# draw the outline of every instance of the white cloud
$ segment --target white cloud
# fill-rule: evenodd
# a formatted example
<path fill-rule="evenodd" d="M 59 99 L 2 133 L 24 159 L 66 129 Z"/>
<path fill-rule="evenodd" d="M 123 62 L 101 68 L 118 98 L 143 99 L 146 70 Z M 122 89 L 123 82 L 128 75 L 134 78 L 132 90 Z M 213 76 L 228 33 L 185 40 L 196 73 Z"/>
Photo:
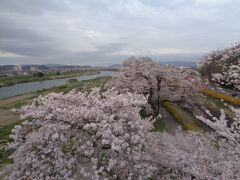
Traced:
<path fill-rule="evenodd" d="M 10 52 L 0 51 L 0 58 L 3 57 L 24 57 L 24 56 L 14 53 Z"/>
<path fill-rule="evenodd" d="M 101 31 L 88 30 L 86 31 L 85 32 L 85 36 L 89 38 L 97 38 L 103 36 L 103 33 L 99 32 Z"/>

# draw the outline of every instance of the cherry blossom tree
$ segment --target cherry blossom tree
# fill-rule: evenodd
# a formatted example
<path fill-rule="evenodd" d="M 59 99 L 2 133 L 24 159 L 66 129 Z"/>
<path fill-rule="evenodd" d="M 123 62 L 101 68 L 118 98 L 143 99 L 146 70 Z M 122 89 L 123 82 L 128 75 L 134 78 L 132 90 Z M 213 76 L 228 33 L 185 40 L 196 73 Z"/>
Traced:
<path fill-rule="evenodd" d="M 233 141 L 220 138 L 217 134 L 213 133 L 213 134 L 206 133 L 202 134 L 196 134 L 192 132 L 178 132 L 174 135 L 166 133 L 156 134 L 154 143 L 151 148 L 152 160 L 156 162 L 158 170 L 158 174 L 156 175 L 156 179 L 198 179 L 196 180 L 205 179 L 238 179 L 240 175 L 240 160 L 239 162 L 240 154 L 240 148 L 239 143 L 234 143 Z"/>
<path fill-rule="evenodd" d="M 32 121 L 26 121 L 13 129 L 11 137 L 13 141 L 8 147 L 15 150 L 12 156 L 14 163 L 11 167 L 11 175 L 7 179 L 75 179 L 84 178 L 88 179 L 111 178 L 115 179 L 140 178 L 145 179 L 152 176 L 155 168 L 149 161 L 150 157 L 148 149 L 148 140 L 150 131 L 153 127 L 151 119 L 142 119 L 139 114 L 141 108 L 147 101 L 143 95 L 129 93 L 121 94 L 111 89 L 101 94 L 98 89 L 93 89 L 90 94 L 72 91 L 67 94 L 60 93 L 60 94 L 53 93 L 46 96 L 35 99 L 32 104 L 22 107 L 19 112 L 22 118 L 30 116 L 34 118 Z"/>
<path fill-rule="evenodd" d="M 154 111 L 155 115 L 158 115 L 159 111 L 160 89 L 160 87 L 162 79 L 161 73 L 161 69 L 158 63 L 154 62 L 149 58 L 141 57 L 143 58 L 130 57 L 129 59 L 124 62 L 119 72 L 113 75 L 112 81 L 110 81 L 107 85 L 107 87 L 113 87 L 121 93 L 128 92 L 135 92 L 141 94 L 142 94 L 146 97 L 148 97 L 149 104 L 150 104 L 153 111 Z"/>
<path fill-rule="evenodd" d="M 205 108 L 204 107 L 204 99 L 203 95 L 199 93 L 199 91 L 202 85 L 202 81 L 199 73 L 191 68 L 185 67 L 173 68 L 175 67 L 163 67 L 162 66 L 161 71 L 163 78 L 160 90 L 161 98 L 164 99 L 177 103 L 177 104 L 195 114 L 201 115 Z"/>
<path fill-rule="evenodd" d="M 208 115 L 204 117 L 202 116 L 196 116 L 198 119 L 213 129 L 218 135 L 226 138 L 237 143 L 239 143 L 240 141 L 240 109 L 238 108 L 234 108 L 234 107 L 230 105 L 226 105 L 232 112 L 233 113 L 233 117 L 231 118 L 226 116 L 225 110 L 224 109 L 220 109 L 220 116 L 218 117 L 213 116 L 211 112 L 208 110 L 206 110 L 206 115 Z"/>
<path fill-rule="evenodd" d="M 234 88 L 238 90 L 240 90 L 240 44 L 236 44 L 235 46 L 221 50 L 214 51 L 204 56 L 200 63 L 198 64 L 198 68 L 202 74 L 202 75 L 206 76 L 212 81 L 223 86 L 233 87 Z"/>
<path fill-rule="evenodd" d="M 174 102 L 178 102 L 186 108 L 194 109 L 193 112 L 200 113 L 198 110 L 200 105 L 201 107 L 203 99 L 199 92 L 199 89 L 201 85 L 201 79 L 198 72 L 193 70 L 189 68 L 183 68 L 163 67 L 149 58 L 141 58 L 131 57 L 123 63 L 122 67 L 119 72 L 114 75 L 112 79 L 107 85 L 107 87 L 113 87 L 121 93 L 124 92 L 136 92 L 148 97 L 148 101 L 154 111 L 155 115 L 158 115 L 160 102 L 162 100 L 169 100 Z"/>

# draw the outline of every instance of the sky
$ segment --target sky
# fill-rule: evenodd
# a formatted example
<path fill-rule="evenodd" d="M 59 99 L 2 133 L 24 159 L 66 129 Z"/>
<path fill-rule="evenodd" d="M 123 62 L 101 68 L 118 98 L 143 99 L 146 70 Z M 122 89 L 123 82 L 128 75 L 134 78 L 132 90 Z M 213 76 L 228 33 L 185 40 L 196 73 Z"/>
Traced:
<path fill-rule="evenodd" d="M 86 65 L 106 65 L 117 64 L 124 60 L 130 56 L 148 56 L 157 61 L 168 61 L 172 60 L 187 61 L 197 61 L 205 54 L 213 50 L 233 45 L 240 40 L 240 0 L 0 0 L 0 64 L 63 64 Z"/>

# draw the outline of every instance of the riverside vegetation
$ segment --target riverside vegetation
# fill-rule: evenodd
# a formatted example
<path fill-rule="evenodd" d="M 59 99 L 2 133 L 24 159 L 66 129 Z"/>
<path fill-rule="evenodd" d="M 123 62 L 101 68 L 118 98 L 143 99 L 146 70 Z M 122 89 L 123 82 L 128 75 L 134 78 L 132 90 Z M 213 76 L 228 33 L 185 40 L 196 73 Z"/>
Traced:
<path fill-rule="evenodd" d="M 101 72 L 100 70 L 94 69 L 88 69 L 86 70 L 79 70 L 64 72 L 52 72 L 44 73 L 40 72 L 32 73 L 28 75 L 7 76 L 0 77 L 0 86 L 10 86 L 16 84 L 28 82 L 41 81 L 48 80 L 59 79 L 75 77 L 87 75 L 97 74 Z"/>

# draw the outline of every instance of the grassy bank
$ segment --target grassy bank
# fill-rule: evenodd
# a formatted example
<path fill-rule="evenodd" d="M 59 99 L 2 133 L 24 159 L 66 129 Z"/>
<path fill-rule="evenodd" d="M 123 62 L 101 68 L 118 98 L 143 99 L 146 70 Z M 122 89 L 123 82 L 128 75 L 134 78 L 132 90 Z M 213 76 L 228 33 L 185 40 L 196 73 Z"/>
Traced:
<path fill-rule="evenodd" d="M 87 70 L 83 70 L 64 72 L 52 72 L 46 73 L 39 75 L 37 73 L 35 74 L 24 75 L 10 76 L 0 77 L 0 85 L 3 86 L 10 86 L 16 84 L 28 82 L 40 81 L 47 80 L 60 79 L 73 77 L 77 77 L 86 75 L 97 74 L 101 72 L 100 70 L 93 69 L 89 69 Z"/>
<path fill-rule="evenodd" d="M 234 112 L 231 111 L 231 109 L 224 105 L 227 103 L 221 101 L 221 100 L 214 98 L 209 96 L 208 98 L 207 96 L 207 99 L 205 103 L 206 106 L 211 112 L 215 117 L 219 117 L 220 115 L 220 111 L 218 110 L 223 109 L 225 111 L 227 118 L 231 119 L 234 118 Z"/>
<path fill-rule="evenodd" d="M 239 106 L 240 106 L 240 98 L 235 97 L 221 93 L 217 92 L 216 91 L 204 88 L 203 88 L 201 89 L 200 90 L 200 91 L 202 94 L 210 96 L 221 100 L 222 99 L 227 102 L 234 105 Z"/>
<path fill-rule="evenodd" d="M 20 125 L 23 120 L 18 120 L 18 121 L 11 123 L 5 126 L 0 126 L 0 168 L 4 166 L 5 165 L 12 163 L 12 160 L 8 158 L 12 153 L 12 151 L 7 149 L 6 148 L 7 144 L 11 142 L 13 140 L 8 136 L 10 135 L 12 130 L 16 125 Z M 33 119 L 29 117 L 29 118 L 24 119 L 27 120 L 31 121 Z"/>
<path fill-rule="evenodd" d="M 11 151 L 6 149 L 7 143 L 11 142 L 11 138 L 8 136 L 11 134 L 11 130 L 15 127 L 13 126 L 20 124 L 20 121 L 19 121 L 12 123 L 6 126 L 0 127 L 0 167 L 2 167 L 7 164 L 12 163 L 12 160 L 8 158 L 11 154 L 12 153 Z"/>
<path fill-rule="evenodd" d="M 174 118 L 177 121 L 182 125 L 183 129 L 188 130 L 200 132 L 203 132 L 205 130 L 209 130 L 206 126 L 189 113 L 188 112 L 184 110 L 180 107 L 173 103 L 169 101 L 165 101 L 164 100 L 163 105 L 167 110 Z"/>
<path fill-rule="evenodd" d="M 26 94 L 9 98 L 8 98 L 1 100 L 0 101 L 0 168 L 12 162 L 8 157 L 12 152 L 6 149 L 7 143 L 11 142 L 11 138 L 8 136 L 11 134 L 11 130 L 15 127 L 13 126 L 20 124 L 21 122 L 18 114 L 12 112 L 11 109 L 11 108 L 15 107 L 19 107 L 28 102 L 31 101 L 32 98 L 36 97 L 36 95 L 32 93 L 28 94 Z"/>
<path fill-rule="evenodd" d="M 71 80 L 67 83 L 66 84 L 61 86 L 55 87 L 48 89 L 44 89 L 36 92 L 37 95 L 45 95 L 51 92 L 55 92 L 57 93 L 61 92 L 66 93 L 74 89 L 77 91 L 90 91 L 92 88 L 97 87 L 101 88 L 102 89 L 107 82 L 112 78 L 110 77 L 99 77 L 94 79 L 81 81 Z"/>

